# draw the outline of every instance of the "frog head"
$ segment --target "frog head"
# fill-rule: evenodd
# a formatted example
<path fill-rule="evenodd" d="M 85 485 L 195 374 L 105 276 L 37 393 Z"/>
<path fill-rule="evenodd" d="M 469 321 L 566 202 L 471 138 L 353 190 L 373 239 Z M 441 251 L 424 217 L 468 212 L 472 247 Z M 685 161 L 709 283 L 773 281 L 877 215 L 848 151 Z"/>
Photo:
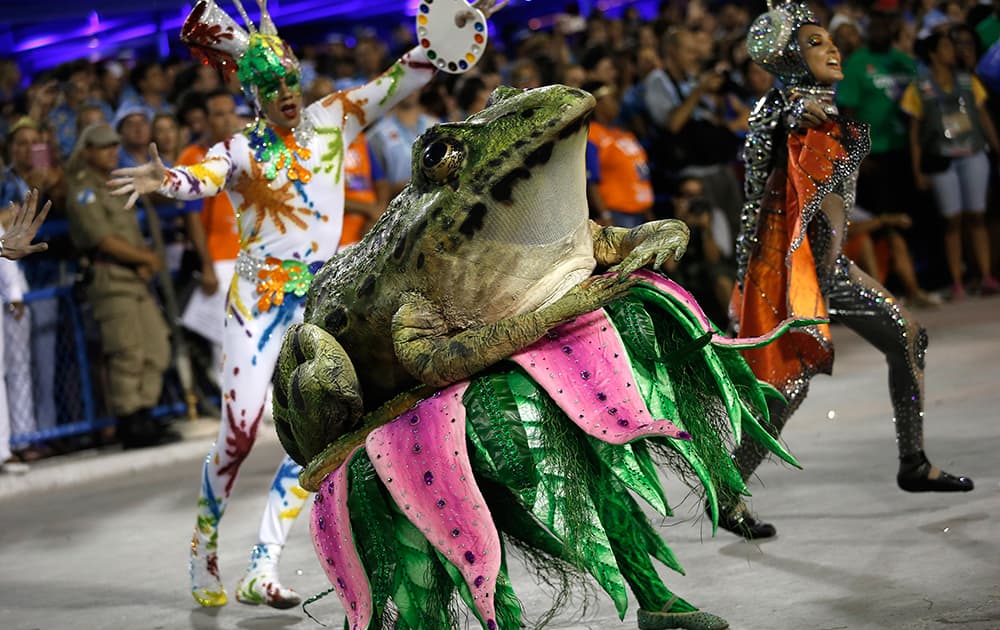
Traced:
<path fill-rule="evenodd" d="M 593 96 L 583 91 L 559 85 L 528 90 L 500 87 L 491 96 L 485 109 L 462 122 L 441 124 L 426 132 L 414 145 L 410 192 L 425 199 L 424 208 L 451 214 L 455 229 L 462 239 L 499 243 L 512 247 L 550 244 L 563 238 L 587 221 L 586 178 L 584 160 L 589 116 L 594 104 Z"/>

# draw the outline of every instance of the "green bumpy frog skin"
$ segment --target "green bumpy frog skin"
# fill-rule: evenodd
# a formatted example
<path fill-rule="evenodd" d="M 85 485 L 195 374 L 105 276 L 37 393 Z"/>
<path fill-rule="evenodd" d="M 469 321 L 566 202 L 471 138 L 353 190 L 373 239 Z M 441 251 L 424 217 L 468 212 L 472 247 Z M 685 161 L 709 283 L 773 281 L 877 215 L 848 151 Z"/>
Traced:
<path fill-rule="evenodd" d="M 285 337 L 274 376 L 274 414 L 279 437 L 292 458 L 304 465 L 328 446 L 321 469 L 307 470 L 302 481 L 307 488 L 336 466 L 371 431 L 438 387 L 464 379 L 527 346 L 558 325 L 623 297 L 633 283 L 628 274 L 645 265 L 657 269 L 683 254 L 690 234 L 686 225 L 676 220 L 654 221 L 632 229 L 600 226 L 588 219 L 584 160 L 589 116 L 595 101 L 589 93 L 561 85 L 525 91 L 498 87 L 484 110 L 463 122 L 438 125 L 419 138 L 413 148 L 412 180 L 361 242 L 329 260 L 315 277 L 306 305 L 305 322 L 292 327 Z M 616 276 L 593 278 L 594 269 L 610 269 Z"/>

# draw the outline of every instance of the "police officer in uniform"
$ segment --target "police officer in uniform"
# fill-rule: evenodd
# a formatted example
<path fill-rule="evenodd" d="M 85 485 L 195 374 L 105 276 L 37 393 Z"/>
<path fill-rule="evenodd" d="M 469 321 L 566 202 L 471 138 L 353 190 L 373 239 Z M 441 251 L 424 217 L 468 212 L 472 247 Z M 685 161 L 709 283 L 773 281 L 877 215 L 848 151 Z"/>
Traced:
<path fill-rule="evenodd" d="M 135 211 L 125 208 L 126 198 L 111 196 L 106 184 L 112 170 L 117 167 L 120 137 L 107 123 L 96 123 L 82 130 L 69 165 L 69 188 L 67 199 L 70 234 L 77 248 L 89 257 L 91 274 L 86 291 L 93 315 L 99 326 L 103 356 L 108 373 L 108 406 L 118 420 L 118 436 L 124 448 L 145 447 L 176 440 L 179 436 L 153 421 L 151 410 L 159 399 L 170 356 L 169 329 L 150 290 L 149 281 L 164 263 L 144 241 Z"/>

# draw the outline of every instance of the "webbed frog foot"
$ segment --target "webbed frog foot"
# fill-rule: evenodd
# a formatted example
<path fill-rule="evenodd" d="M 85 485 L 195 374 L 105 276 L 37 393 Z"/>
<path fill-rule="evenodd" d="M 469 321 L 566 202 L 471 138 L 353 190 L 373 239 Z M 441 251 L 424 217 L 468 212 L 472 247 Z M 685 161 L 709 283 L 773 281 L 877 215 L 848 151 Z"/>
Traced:
<path fill-rule="evenodd" d="M 656 270 L 662 270 L 669 260 L 679 261 L 685 252 L 690 236 L 690 228 L 680 220 L 669 219 L 658 221 L 652 221 L 636 228 L 644 237 L 642 241 L 632 249 L 618 265 L 611 267 L 609 271 L 616 272 L 622 277 L 627 276 L 641 268 L 646 267 Z"/>
<path fill-rule="evenodd" d="M 355 428 L 364 412 L 358 378 L 347 353 L 334 337 L 316 325 L 304 323 L 292 326 L 284 338 L 273 377 L 274 393 L 274 419 L 278 436 L 287 453 L 299 464 L 305 465 L 331 442 Z"/>

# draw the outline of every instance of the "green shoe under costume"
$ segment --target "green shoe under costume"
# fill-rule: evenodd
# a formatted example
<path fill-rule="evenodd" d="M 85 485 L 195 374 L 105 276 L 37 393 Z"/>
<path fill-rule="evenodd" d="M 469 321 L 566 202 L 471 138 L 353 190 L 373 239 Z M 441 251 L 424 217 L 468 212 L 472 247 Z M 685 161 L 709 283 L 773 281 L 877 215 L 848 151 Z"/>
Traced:
<path fill-rule="evenodd" d="M 637 617 L 639 630 L 677 629 L 692 630 L 725 630 L 730 627 L 727 621 L 715 615 L 702 611 L 680 612 L 653 612 L 640 609 Z"/>

